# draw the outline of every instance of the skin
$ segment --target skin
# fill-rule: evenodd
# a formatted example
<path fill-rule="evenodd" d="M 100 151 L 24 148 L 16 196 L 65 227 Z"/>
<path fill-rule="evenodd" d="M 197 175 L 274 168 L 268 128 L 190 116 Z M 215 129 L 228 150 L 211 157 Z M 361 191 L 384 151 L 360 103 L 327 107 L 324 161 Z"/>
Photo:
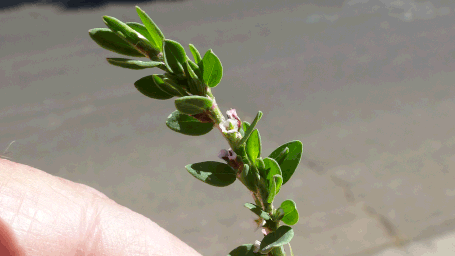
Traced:
<path fill-rule="evenodd" d="M 146 217 L 116 203 L 100 192 L 90 187 L 48 174 L 40 170 L 4 159 L 0 159 L 0 255 L 23 256 L 27 255 L 34 256 L 73 255 L 78 256 L 134 256 L 147 255 L 202 256 L 193 249 Z"/>

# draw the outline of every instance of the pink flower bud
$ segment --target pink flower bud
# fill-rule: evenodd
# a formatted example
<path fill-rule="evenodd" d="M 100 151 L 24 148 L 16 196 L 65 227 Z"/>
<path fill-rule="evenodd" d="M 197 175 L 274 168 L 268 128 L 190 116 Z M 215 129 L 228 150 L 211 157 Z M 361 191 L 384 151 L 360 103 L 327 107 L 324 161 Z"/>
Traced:
<path fill-rule="evenodd" d="M 237 122 L 237 125 L 240 129 L 241 123 L 241 121 L 237 114 L 235 109 L 231 109 L 227 111 L 227 115 L 229 119 L 234 120 L 238 121 Z"/>
<path fill-rule="evenodd" d="M 234 161 L 237 157 L 236 153 L 231 149 L 227 150 L 223 149 L 219 152 L 218 157 L 226 161 Z"/>
<path fill-rule="evenodd" d="M 218 157 L 224 160 L 227 160 L 224 158 L 228 158 L 228 151 L 224 149 L 223 149 L 219 152 Z"/>

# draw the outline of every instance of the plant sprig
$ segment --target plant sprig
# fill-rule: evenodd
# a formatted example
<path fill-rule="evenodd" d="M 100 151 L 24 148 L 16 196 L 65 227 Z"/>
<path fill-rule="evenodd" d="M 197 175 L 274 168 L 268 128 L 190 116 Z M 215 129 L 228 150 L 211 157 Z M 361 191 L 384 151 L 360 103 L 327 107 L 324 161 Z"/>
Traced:
<path fill-rule="evenodd" d="M 263 114 L 259 111 L 252 123 L 241 121 L 234 109 L 229 109 L 225 118 L 216 102 L 211 90 L 219 84 L 223 75 L 223 66 L 211 48 L 202 56 L 193 44 L 188 44 L 193 60 L 188 57 L 183 46 L 174 40 L 167 39 L 151 18 L 140 7 L 135 8 L 143 24 L 132 22 L 123 22 L 113 17 L 104 15 L 103 19 L 108 28 L 97 28 L 89 30 L 90 37 L 101 47 L 116 53 L 132 57 L 146 57 L 150 61 L 122 58 L 108 58 L 107 62 L 115 66 L 136 70 L 151 68 L 160 68 L 165 74 L 154 74 L 141 78 L 133 84 L 144 95 L 152 99 L 167 100 L 176 97 L 175 102 L 176 110 L 167 117 L 166 125 L 172 130 L 185 135 L 198 136 L 206 134 L 216 127 L 227 141 L 231 148 L 221 150 L 218 155 L 224 162 L 207 161 L 184 166 L 192 176 L 209 185 L 220 187 L 228 186 L 239 179 L 253 195 L 254 204 L 246 202 L 245 206 L 257 215 L 256 223 L 261 227 L 264 235 L 260 242 L 242 245 L 231 251 L 228 255 L 233 256 L 261 255 L 278 256 L 285 255 L 284 245 L 289 244 L 295 233 L 289 225 L 294 225 L 300 220 L 295 201 L 287 199 L 277 208 L 273 208 L 273 203 L 282 186 L 287 183 L 295 171 L 300 161 L 303 149 L 302 143 L 297 140 L 286 143 L 274 150 L 268 157 L 262 158 L 262 146 L 260 133 L 256 127 Z"/>

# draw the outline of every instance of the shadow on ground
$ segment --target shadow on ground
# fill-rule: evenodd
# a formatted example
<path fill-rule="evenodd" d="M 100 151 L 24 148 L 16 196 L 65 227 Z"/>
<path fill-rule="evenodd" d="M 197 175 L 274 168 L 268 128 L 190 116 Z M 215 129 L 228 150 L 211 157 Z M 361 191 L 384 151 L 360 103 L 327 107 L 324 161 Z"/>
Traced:
<path fill-rule="evenodd" d="M 181 2 L 186 0 L 2 0 L 0 3 L 0 9 L 4 9 L 9 8 L 18 7 L 24 4 L 46 4 L 53 5 L 61 7 L 65 9 L 87 9 L 98 8 L 109 3 L 113 3 L 122 4 L 129 3 L 136 4 L 134 3 L 155 2 Z M 344 1 L 338 0 L 307 0 L 303 1 L 309 4 L 313 4 L 318 6 L 335 7 L 341 7 Z"/>
<path fill-rule="evenodd" d="M 46 4 L 51 5 L 58 6 L 62 8 L 71 10 L 74 9 L 87 9 L 98 8 L 109 3 L 126 4 L 126 3 L 131 4 L 149 2 L 181 2 L 185 0 L 2 0 L 0 3 L 0 9 L 4 9 L 16 7 L 19 7 L 24 4 Z"/>

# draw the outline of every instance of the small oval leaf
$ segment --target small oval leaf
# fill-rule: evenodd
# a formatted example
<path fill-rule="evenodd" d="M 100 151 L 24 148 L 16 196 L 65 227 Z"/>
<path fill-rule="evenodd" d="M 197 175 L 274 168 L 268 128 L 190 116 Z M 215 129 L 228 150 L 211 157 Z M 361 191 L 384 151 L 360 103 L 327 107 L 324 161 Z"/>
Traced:
<path fill-rule="evenodd" d="M 221 187 L 227 186 L 233 183 L 236 179 L 236 175 L 233 169 L 228 165 L 224 163 L 217 162 L 211 161 L 196 163 L 185 166 L 188 172 L 198 179 L 210 185 Z"/>
<path fill-rule="evenodd" d="M 222 65 L 219 59 L 210 48 L 205 54 L 202 60 L 202 67 L 203 81 L 210 87 L 214 87 L 218 85 L 222 78 L 223 70 Z"/>
<path fill-rule="evenodd" d="M 145 55 L 140 52 L 133 47 L 109 29 L 105 28 L 97 28 L 89 30 L 89 35 L 97 44 L 103 48 L 120 54 L 129 56 L 134 57 L 145 57 Z"/>
<path fill-rule="evenodd" d="M 163 62 L 151 61 L 143 61 L 131 59 L 121 58 L 107 58 L 107 60 L 110 64 L 121 67 L 126 68 L 137 70 L 141 70 L 142 69 L 158 67 L 160 68 L 164 68 L 164 64 Z"/>
<path fill-rule="evenodd" d="M 294 232 L 292 228 L 288 226 L 283 225 L 278 228 L 275 232 L 270 233 L 263 238 L 260 245 L 260 252 L 264 252 L 269 250 L 273 248 L 274 247 L 278 247 L 286 244 L 290 242 L 294 235 Z"/>
<path fill-rule="evenodd" d="M 164 100 L 172 98 L 173 96 L 161 90 L 155 83 L 152 75 L 141 78 L 134 83 L 135 87 L 143 94 L 151 98 L 162 100 Z"/>
<path fill-rule="evenodd" d="M 176 74 L 183 74 L 184 70 L 183 65 L 185 65 L 186 58 L 186 54 L 184 49 L 182 45 L 179 43 L 175 41 L 167 39 L 165 39 L 164 42 L 164 58 L 166 66 L 168 67 L 170 71 Z"/>
<path fill-rule="evenodd" d="M 233 250 L 227 255 L 229 256 L 253 256 L 258 255 L 253 252 L 254 247 L 253 244 L 246 244 L 239 246 Z"/>
<path fill-rule="evenodd" d="M 296 224 L 299 220 L 299 214 L 297 210 L 296 203 L 292 200 L 289 199 L 282 202 L 280 208 L 283 209 L 284 213 L 284 215 L 282 219 L 281 219 L 284 223 L 288 225 L 292 225 Z"/>
<path fill-rule="evenodd" d="M 213 123 L 203 123 L 191 116 L 181 113 L 177 110 L 170 114 L 167 119 L 166 124 L 171 130 L 187 135 L 196 136 L 207 134 L 213 129 Z"/>
<path fill-rule="evenodd" d="M 289 153 L 287 153 L 285 157 L 281 161 L 280 167 L 282 172 L 283 181 L 283 185 L 288 181 L 295 171 L 300 161 L 302 155 L 303 147 L 302 142 L 295 140 L 282 145 L 273 151 L 269 156 L 270 158 L 277 159 L 281 152 L 287 147 L 289 148 Z"/>
<path fill-rule="evenodd" d="M 175 100 L 176 109 L 185 114 L 192 115 L 198 114 L 206 111 L 210 109 L 211 108 L 213 103 L 212 100 L 206 97 L 200 96 L 185 96 L 187 97 L 182 97 Z"/>

